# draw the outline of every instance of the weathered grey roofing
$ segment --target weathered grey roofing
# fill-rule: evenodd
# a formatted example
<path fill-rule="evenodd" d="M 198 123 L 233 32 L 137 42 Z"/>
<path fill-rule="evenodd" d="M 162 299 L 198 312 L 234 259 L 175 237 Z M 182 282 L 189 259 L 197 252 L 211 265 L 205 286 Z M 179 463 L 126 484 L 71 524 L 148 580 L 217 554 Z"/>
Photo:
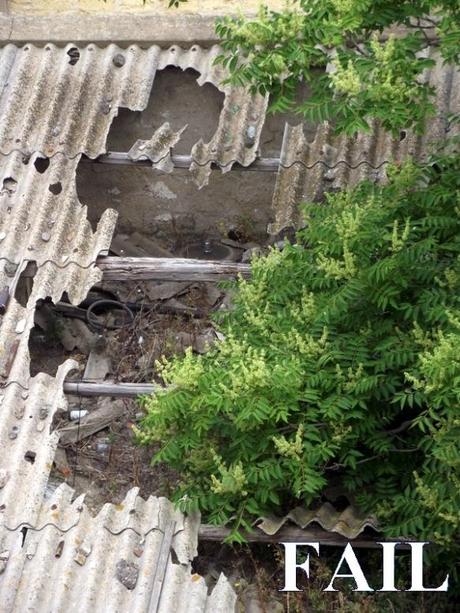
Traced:
<path fill-rule="evenodd" d="M 31 259 L 38 264 L 32 291 L 25 307 L 11 296 L 6 312 L 0 319 L 0 561 L 0 601 L 4 611 L 78 611 L 83 609 L 103 611 L 148 610 L 179 611 L 196 602 L 196 611 L 232 611 L 235 596 L 225 579 L 221 579 L 209 598 L 202 578 L 191 575 L 190 562 L 196 539 L 196 527 L 191 524 L 176 532 L 185 520 L 167 502 L 152 498 L 143 502 L 132 489 L 121 510 L 111 504 L 93 519 L 80 499 L 72 503 L 72 490 L 61 486 L 50 503 L 44 498 L 58 437 L 51 427 L 56 410 L 68 408 L 61 384 L 74 362 L 63 363 L 54 378 L 44 374 L 30 377 L 28 342 L 37 300 L 48 297 L 57 302 L 65 290 L 74 304 L 82 300 L 101 274 L 94 264 L 98 255 L 108 250 L 116 219 L 114 211 L 106 211 L 93 233 L 84 208 L 78 201 L 75 186 L 75 170 L 82 154 L 93 158 L 105 151 L 105 142 L 112 121 L 120 106 L 141 111 L 147 104 L 156 71 L 169 65 L 198 70 L 200 83 L 211 82 L 226 94 L 217 130 L 209 143 L 197 142 L 191 152 L 194 161 L 191 170 L 199 186 L 207 184 L 213 160 L 227 171 L 235 161 L 247 166 L 255 159 L 268 100 L 238 88 L 222 85 L 223 71 L 213 64 L 219 48 L 203 49 L 195 45 L 186 50 L 173 45 L 170 49 L 109 46 L 101 50 L 93 44 L 79 49 L 73 44 L 61 49 L 50 43 L 43 48 L 7 45 L 0 53 L 0 291 L 11 286 L 16 273 Z M 337 140 L 326 125 L 318 129 L 313 145 L 308 143 L 299 128 L 288 128 L 282 152 L 282 164 L 278 178 L 275 201 L 290 206 L 311 193 L 320 193 L 326 182 L 341 185 L 365 176 L 391 153 L 400 154 L 414 146 L 419 153 L 425 142 L 407 135 L 403 140 L 391 139 L 376 130 L 369 136 Z M 438 67 L 431 76 L 442 84 L 439 105 L 442 112 L 458 107 L 458 76 Z M 117 572 L 129 575 L 132 561 L 140 567 L 136 587 L 131 591 L 116 578 L 117 563 L 123 560 L 129 565 Z M 180 563 L 175 565 L 170 548 L 161 548 L 165 534 L 172 534 L 172 547 Z M 150 143 L 153 157 L 164 133 L 160 131 Z M 143 538 L 144 552 L 137 563 L 135 550 Z M 50 158 L 48 168 L 37 160 L 42 155 Z M 158 608 L 150 605 L 161 590 Z M 326 166 L 336 166 L 330 179 Z M 331 520 L 336 528 L 344 519 Z"/>
<path fill-rule="evenodd" d="M 174 146 L 180 139 L 181 134 L 187 127 L 185 125 L 180 131 L 174 132 L 167 121 L 157 129 L 150 140 L 137 140 L 128 152 L 128 157 L 134 161 L 147 158 L 151 161 L 153 167 L 164 172 L 172 173 L 174 166 L 171 157 L 171 151 Z"/>
<path fill-rule="evenodd" d="M 34 165 L 38 158 L 34 153 L 28 159 L 18 152 L 14 152 L 9 155 L 0 157 L 0 184 L 4 186 L 0 193 L 0 289 L 12 288 L 14 277 L 30 261 L 36 262 L 37 268 L 32 291 L 26 306 L 21 306 L 12 295 L 6 313 L 0 320 L 0 381 L 13 380 L 26 387 L 29 376 L 28 345 L 29 330 L 33 327 L 35 306 L 38 299 L 49 297 L 56 303 L 65 291 L 69 294 L 70 301 L 77 303 L 83 300 L 91 286 L 101 279 L 101 273 L 94 265 L 98 254 L 108 252 L 117 214 L 112 210 L 107 210 L 102 216 L 96 232 L 92 231 L 87 215 L 86 207 L 78 202 L 75 185 L 75 172 L 79 157 L 70 160 L 60 153 L 53 156 L 47 169 L 40 173 Z"/>
<path fill-rule="evenodd" d="M 381 129 L 376 122 L 372 122 L 370 132 L 351 137 L 344 135 L 337 136 L 329 123 L 323 123 L 317 127 L 313 140 L 308 140 L 301 124 L 296 126 L 286 125 L 280 157 L 280 164 L 272 202 L 275 219 L 269 230 L 273 235 L 287 227 L 298 226 L 300 221 L 299 203 L 318 200 L 327 191 L 353 185 L 364 179 L 379 180 L 384 178 L 386 165 L 392 161 L 400 161 L 410 156 L 421 161 L 430 153 L 430 143 L 442 140 L 458 131 L 458 127 L 448 125 L 448 114 L 460 112 L 460 71 L 452 65 L 445 65 L 435 51 L 430 50 L 431 57 L 437 61 L 436 66 L 426 73 L 426 80 L 436 89 L 436 117 L 429 121 L 423 134 L 418 135 L 409 130 L 404 130 L 396 137 Z"/>
<path fill-rule="evenodd" d="M 246 89 L 222 84 L 226 74 L 221 67 L 214 65 L 214 60 L 221 50 L 216 44 L 207 50 L 195 45 L 186 50 L 176 45 L 164 50 L 155 45 L 145 49 L 132 45 L 125 50 L 112 44 L 103 49 L 90 45 L 80 48 L 70 44 L 63 49 L 51 44 L 40 47 L 29 45 L 19 47 L 9 44 L 0 51 L 0 151 L 5 155 L 17 150 L 27 155 L 39 152 L 48 157 L 61 152 L 71 159 L 83 153 L 92 159 L 103 153 L 110 126 L 120 107 L 125 107 L 135 111 L 143 110 L 147 105 L 156 71 L 173 65 L 184 70 L 191 68 L 199 72 L 198 84 L 212 83 L 226 95 L 216 131 L 208 144 L 200 140 L 190 151 L 194 161 L 190 170 L 199 188 L 208 183 L 212 160 L 221 165 L 224 171 L 230 170 L 234 161 L 247 166 L 255 159 L 267 103 L 267 97 L 250 94 Z"/>
<path fill-rule="evenodd" d="M 3 613 L 29 611 L 39 613 L 68 611 L 76 613 L 82 611 L 120 612 L 175 611 L 230 612 L 234 610 L 236 595 L 225 577 L 221 575 L 210 594 L 203 578 L 193 573 L 190 563 L 196 554 L 199 517 L 184 518 L 167 499 L 150 497 L 146 502 L 138 496 L 137 488 L 132 489 L 120 505 L 106 504 L 96 517 L 91 516 L 81 496 L 73 500 L 74 491 L 63 483 L 43 505 L 35 526 L 22 531 L 0 528 L 0 598 Z"/>
<path fill-rule="evenodd" d="M 352 505 L 348 505 L 343 511 L 338 511 L 330 502 L 325 502 L 318 509 L 314 510 L 305 509 L 300 507 L 295 508 L 283 517 L 266 517 L 256 526 L 267 534 L 272 535 L 276 534 L 285 523 L 290 521 L 303 529 L 313 523 L 317 523 L 325 530 L 329 532 L 334 532 L 349 539 L 353 539 L 363 532 L 365 528 L 369 527 L 377 530 L 378 526 L 376 518 L 367 514 L 360 513 L 356 507 Z"/>

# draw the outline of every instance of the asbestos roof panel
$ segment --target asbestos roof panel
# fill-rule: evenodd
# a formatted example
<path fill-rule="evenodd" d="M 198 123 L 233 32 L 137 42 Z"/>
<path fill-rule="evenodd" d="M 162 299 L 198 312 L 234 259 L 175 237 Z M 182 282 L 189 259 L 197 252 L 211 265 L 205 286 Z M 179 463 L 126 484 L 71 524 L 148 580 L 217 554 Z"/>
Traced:
<path fill-rule="evenodd" d="M 0 448 L 0 475 L 4 475 L 0 483 L 0 524 L 12 529 L 22 522 L 35 527 L 59 436 L 50 430 L 54 415 L 58 409 L 67 410 L 67 402 L 62 391 L 62 384 L 68 372 L 78 365 L 70 360 L 61 366 L 55 378 L 42 374 L 30 378 L 29 334 L 33 326 L 37 301 L 49 297 L 56 303 L 65 291 L 72 302 L 77 303 L 84 299 L 90 288 L 101 279 L 101 273 L 94 264 L 98 255 L 108 251 L 116 219 L 115 211 L 105 211 L 95 232 L 90 227 L 85 208 L 78 200 L 75 185 L 75 173 L 79 158 L 69 159 L 62 155 L 52 157 L 47 169 L 40 173 L 35 164 L 38 158 L 36 154 L 26 158 L 19 151 L 0 157 L 0 230 L 0 289 L 9 291 L 10 297 L 5 313 L 0 316 Z M 14 292 L 17 276 L 29 261 L 35 261 L 37 269 L 30 294 L 24 306 L 15 299 Z M 50 192 L 50 186 L 59 185 L 59 189 Z"/>
<path fill-rule="evenodd" d="M 66 291 L 73 304 L 83 300 L 91 286 L 101 279 L 101 273 L 94 265 L 98 254 L 108 252 L 117 214 L 112 210 L 107 210 L 101 218 L 97 229 L 94 233 L 87 218 L 87 210 L 78 200 L 75 184 L 75 173 L 79 158 L 69 159 L 62 155 L 52 157 L 48 167 L 43 173 L 36 169 L 37 155 L 24 159 L 23 154 L 15 152 L 7 156 L 0 156 L 0 184 L 4 186 L 0 193 L 0 290 L 9 289 L 10 301 L 4 315 L 0 317 L 0 384 L 13 381 L 27 388 L 29 375 L 28 335 L 34 324 L 34 316 L 37 300 L 49 297 L 56 303 Z M 29 262 L 35 262 L 37 267 L 31 293 L 26 306 L 21 306 L 14 297 L 14 288 L 18 275 Z"/>
<path fill-rule="evenodd" d="M 48 157 L 61 152 L 72 158 L 83 152 L 90 157 L 95 157 L 104 151 L 105 141 L 112 121 L 120 106 L 140 111 L 146 106 L 153 81 L 160 49 L 156 46 L 144 51 L 134 45 L 125 50 L 111 44 L 103 50 L 92 44 L 79 49 L 71 44 L 62 49 L 50 43 L 41 48 L 26 44 L 22 47 L 8 45 L 2 49 L 0 56 L 0 83 L 2 87 L 0 98 L 0 151 L 5 154 L 18 150 L 26 154 L 41 152 Z"/>
<path fill-rule="evenodd" d="M 219 613 L 231 613 L 235 609 L 236 595 L 226 579 L 222 575 L 210 594 L 203 578 L 193 573 L 190 563 L 196 553 L 199 517 L 184 519 L 167 499 L 149 498 L 146 502 L 139 497 L 135 488 L 120 505 L 106 505 L 96 517 L 92 517 L 81 498 L 72 502 L 73 490 L 64 484 L 55 493 L 42 511 L 43 526 L 39 529 L 29 529 L 23 538 L 22 532 L 0 529 L 0 597 L 3 611 L 58 612 L 101 611 L 166 612 L 207 611 Z M 60 527 L 55 524 L 56 515 L 76 520 Z M 107 522 L 107 517 L 114 517 L 122 530 L 113 532 Z M 138 510 L 154 510 L 153 517 L 148 514 Z"/>
<path fill-rule="evenodd" d="M 430 144 L 458 133 L 458 127 L 450 127 L 447 122 L 448 114 L 460 112 L 460 71 L 453 66 L 445 65 L 433 49 L 428 54 L 437 61 L 436 66 L 426 73 L 427 82 L 436 88 L 436 117 L 430 120 L 423 134 L 419 135 L 405 129 L 396 137 L 382 130 L 376 122 L 371 123 L 371 131 L 351 137 L 335 135 L 332 126 L 326 122 L 318 126 L 313 140 L 309 141 L 304 133 L 302 125 L 293 126 L 286 124 L 280 159 L 280 164 L 272 202 L 275 220 L 270 229 L 270 234 L 276 234 L 287 227 L 297 227 L 302 223 L 298 203 L 320 200 L 326 191 L 335 190 L 354 185 L 365 179 L 379 181 L 385 179 L 385 166 L 392 161 L 401 161 L 411 156 L 421 162 L 430 153 Z"/>
<path fill-rule="evenodd" d="M 187 126 L 176 132 L 172 130 L 168 122 L 164 122 L 155 132 L 150 140 L 138 140 L 131 148 L 128 153 L 128 157 L 133 160 L 148 159 L 152 162 L 153 167 L 164 172 L 171 173 L 174 167 L 171 157 L 171 150 L 176 143 L 180 140 L 180 136 Z"/>
<path fill-rule="evenodd" d="M 376 518 L 370 515 L 364 515 L 357 510 L 354 506 L 350 505 L 343 511 L 339 511 L 331 504 L 327 502 L 315 510 L 309 510 L 299 507 L 295 508 L 282 518 L 274 517 L 263 518 L 261 522 L 257 524 L 257 527 L 267 534 L 272 535 L 276 534 L 285 523 L 290 521 L 294 523 L 302 529 L 304 529 L 312 523 L 317 523 L 326 531 L 336 533 L 348 539 L 354 539 L 368 527 L 378 530 L 378 526 Z"/>
<path fill-rule="evenodd" d="M 13 530 L 22 525 L 36 526 L 43 501 L 49 475 L 58 441 L 58 434 L 50 431 L 53 416 L 58 409 L 67 409 L 67 402 L 62 391 L 62 383 L 69 369 L 77 365 L 69 360 L 65 365 L 61 366 L 55 379 L 42 373 L 29 381 L 26 388 L 11 381 L 0 392 L 1 401 L 0 408 L 0 447 L 3 451 L 0 455 L 0 526 Z"/>
<path fill-rule="evenodd" d="M 5 155 L 17 150 L 27 155 L 39 152 L 49 157 L 61 152 L 71 159 L 83 153 L 92 159 L 105 152 L 106 139 L 112 122 L 121 106 L 138 112 L 147 106 L 156 71 L 173 65 L 184 70 L 191 68 L 199 72 L 198 84 L 212 83 L 226 95 L 217 130 L 208 144 L 200 140 L 191 150 L 194 161 L 191 168 L 192 175 L 199 188 L 207 184 L 213 160 L 225 171 L 229 171 L 235 161 L 246 166 L 256 159 L 259 139 L 264 121 L 268 98 L 250 93 L 247 89 L 223 84 L 225 73 L 220 66 L 214 66 L 214 59 L 222 50 L 216 45 L 207 50 L 195 45 L 186 50 L 176 45 L 164 50 L 157 46 L 143 49 L 133 45 L 124 50 L 112 44 L 102 50 L 95 45 L 78 48 L 71 44 L 62 49 L 50 43 L 43 47 L 6 45 L 0 52 L 0 151 Z"/>

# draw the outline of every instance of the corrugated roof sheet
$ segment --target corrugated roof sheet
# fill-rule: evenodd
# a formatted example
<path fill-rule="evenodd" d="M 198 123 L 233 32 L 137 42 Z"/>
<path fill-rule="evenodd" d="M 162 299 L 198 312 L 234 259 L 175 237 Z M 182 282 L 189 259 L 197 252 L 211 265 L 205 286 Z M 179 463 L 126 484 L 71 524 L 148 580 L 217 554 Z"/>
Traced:
<path fill-rule="evenodd" d="M 227 172 L 235 161 L 247 166 L 256 158 L 259 139 L 265 117 L 267 97 L 249 94 L 246 89 L 222 84 L 225 74 L 221 67 L 214 65 L 214 60 L 221 50 L 215 45 L 207 50 L 195 45 L 186 50 L 176 45 L 164 50 L 157 46 L 142 49 L 134 45 L 124 49 L 112 44 L 102 50 L 95 45 L 78 48 L 70 43 L 63 49 L 51 44 L 39 48 L 32 45 L 20 47 L 9 44 L 0 51 L 0 83 L 3 87 L 0 96 L 0 151 L 5 155 L 17 150 L 27 155 L 39 152 L 49 157 L 59 152 L 71 158 L 83 153 L 93 159 L 105 151 L 105 142 L 113 119 L 121 106 L 136 111 L 143 110 L 147 105 L 156 71 L 173 65 L 184 70 L 191 68 L 199 72 L 198 84 L 212 83 L 226 95 L 217 130 L 208 144 L 201 140 L 192 147 L 191 154 L 194 160 L 190 170 L 199 188 L 207 184 L 213 160 Z"/>
<path fill-rule="evenodd" d="M 343 511 L 338 511 L 330 502 L 325 502 L 317 510 L 310 510 L 299 507 L 295 508 L 282 518 L 274 517 L 263 518 L 261 522 L 257 524 L 257 527 L 267 534 L 272 535 L 276 534 L 285 523 L 290 521 L 303 529 L 313 523 L 317 523 L 326 531 L 336 533 L 348 539 L 353 539 L 363 532 L 365 528 L 370 527 L 377 531 L 378 525 L 376 518 L 370 515 L 365 515 L 358 511 L 358 509 L 352 505 L 347 506 Z"/>
<path fill-rule="evenodd" d="M 37 300 L 49 297 L 56 303 L 66 290 L 72 302 L 77 303 L 83 300 L 91 286 L 101 279 L 101 273 L 94 265 L 98 254 L 108 252 L 117 214 L 112 210 L 106 210 L 99 223 L 97 231 L 93 232 L 87 217 L 87 209 L 78 202 L 75 185 L 75 172 L 79 158 L 67 159 L 64 155 L 58 154 L 51 158 L 48 168 L 43 172 L 39 172 L 34 165 L 38 158 L 35 153 L 28 159 L 16 151 L 7 156 L 0 156 L 0 184 L 10 186 L 0 191 L 0 289 L 9 288 L 13 294 L 14 276 L 30 261 L 36 262 L 37 268 L 32 291 L 26 306 L 22 307 L 12 296 L 5 314 L 0 319 L 0 382 L 6 378 L 20 383 L 26 387 L 29 376 L 28 345 L 28 334 L 33 325 L 35 307 Z"/>
<path fill-rule="evenodd" d="M 12 286 L 14 278 L 31 259 L 38 264 L 33 289 L 24 307 L 12 295 L 5 313 L 0 319 L 0 547 L 0 601 L 4 611 L 105 611 L 187 610 L 227 612 L 233 610 L 235 595 L 223 577 L 209 596 L 203 579 L 191 573 L 190 562 L 196 547 L 196 526 L 174 512 L 168 501 L 152 498 L 144 502 L 133 489 L 121 507 L 109 504 L 93 519 L 80 498 L 72 502 L 73 490 L 62 485 L 51 500 L 44 500 L 47 482 L 59 436 L 50 429 L 57 409 L 68 409 L 61 384 L 75 363 L 67 360 L 54 378 L 42 373 L 30 378 L 28 341 L 37 301 L 48 296 L 55 302 L 67 291 L 71 302 L 78 303 L 102 275 L 93 262 L 109 247 L 116 219 L 114 211 L 106 211 L 93 233 L 75 189 L 75 170 L 82 154 L 93 158 L 105 151 L 105 142 L 112 121 L 120 106 L 141 111 L 147 104 L 156 71 L 169 65 L 198 70 L 200 83 L 211 82 L 225 93 L 225 101 L 216 132 L 209 143 L 198 142 L 192 149 L 192 174 L 200 187 L 206 184 L 214 161 L 227 172 L 235 161 L 247 166 L 255 159 L 267 103 L 266 97 L 248 95 L 246 90 L 222 85 L 223 71 L 212 62 L 220 49 L 215 46 L 208 50 L 195 46 L 185 50 L 173 45 L 170 49 L 109 46 L 102 50 L 95 46 L 58 48 L 50 43 L 44 47 L 6 45 L 0 54 L 0 291 Z M 391 152 L 400 155 L 414 147 L 417 155 L 426 144 L 410 136 L 395 141 L 375 130 L 371 135 L 352 140 L 334 138 L 328 126 L 319 128 L 314 143 L 308 143 L 299 128 L 287 128 L 281 162 L 290 168 L 280 168 L 274 202 L 293 206 L 310 193 L 319 194 L 327 181 L 338 186 L 365 176 Z M 458 76 L 438 67 L 430 77 L 441 84 L 439 104 L 442 112 L 458 106 Z M 320 520 L 333 529 L 348 522 L 330 515 Z M 152 156 L 161 140 L 161 132 L 152 139 Z M 172 134 L 162 150 L 167 155 L 176 135 Z M 332 177 L 327 177 L 326 165 L 335 166 Z"/>
<path fill-rule="evenodd" d="M 125 50 L 113 45 L 101 50 L 93 44 L 79 49 L 71 44 L 63 49 L 51 44 L 42 47 L 6 45 L 2 50 L 0 57 L 0 82 L 3 86 L 0 98 L 0 151 L 5 154 L 18 150 L 26 154 L 40 152 L 49 157 L 59 152 L 73 158 L 82 152 L 92 158 L 104 152 L 105 142 L 112 121 L 120 106 L 127 107 L 133 110 L 142 110 L 147 103 L 161 51 L 157 46 L 146 50 L 133 46 Z"/>
<path fill-rule="evenodd" d="M 408 130 L 402 131 L 397 138 L 382 130 L 376 122 L 372 122 L 370 132 L 351 137 L 335 135 L 332 126 L 326 122 L 318 126 L 314 139 L 310 142 L 304 133 L 302 124 L 296 126 L 286 125 L 280 157 L 280 164 L 272 204 L 275 220 L 270 229 L 270 234 L 276 234 L 286 227 L 297 227 L 301 221 L 298 203 L 319 200 L 325 192 L 353 185 L 364 179 L 381 180 L 385 177 L 385 167 L 388 162 L 402 160 L 410 156 L 421 161 L 430 152 L 430 143 L 444 139 L 459 129 L 454 127 L 447 133 L 449 113 L 460 112 L 460 71 L 451 65 L 444 65 L 434 50 L 429 53 L 437 62 L 436 66 L 426 73 L 426 79 L 436 90 L 437 116 L 429 121 L 426 129 L 421 136 Z"/>
<path fill-rule="evenodd" d="M 73 501 L 74 491 L 63 483 L 43 506 L 36 527 L 27 531 L 0 529 L 0 597 L 3 612 L 28 611 L 38 613 L 68 611 L 72 612 L 91 611 L 123 612 L 172 611 L 230 612 L 234 610 L 236 595 L 223 574 L 210 593 L 203 578 L 193 573 L 190 563 L 196 554 L 199 517 L 185 519 L 167 499 L 151 497 L 145 501 L 139 497 L 136 488 L 130 491 L 123 502 L 117 505 L 106 504 L 96 517 L 92 517 L 80 496 Z"/>
<path fill-rule="evenodd" d="M 128 157 L 135 161 L 148 158 L 152 163 L 153 167 L 164 172 L 171 173 L 174 167 L 171 157 L 171 150 L 180 139 L 181 134 L 185 130 L 187 126 L 176 132 L 172 130 L 168 122 L 164 122 L 155 132 L 150 140 L 137 140 L 128 153 Z"/>

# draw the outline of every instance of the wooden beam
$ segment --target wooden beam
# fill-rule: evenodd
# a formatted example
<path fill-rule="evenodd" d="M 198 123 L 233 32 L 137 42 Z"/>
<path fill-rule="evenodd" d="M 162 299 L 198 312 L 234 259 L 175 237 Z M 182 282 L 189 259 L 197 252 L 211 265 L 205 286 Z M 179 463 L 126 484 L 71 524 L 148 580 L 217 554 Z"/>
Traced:
<path fill-rule="evenodd" d="M 146 280 L 169 281 L 217 281 L 234 278 L 239 275 L 250 277 L 250 265 L 226 261 L 218 261 L 182 258 L 150 258 L 118 257 L 98 257 L 97 266 L 102 270 L 104 280 Z"/>
<path fill-rule="evenodd" d="M 265 543 L 298 542 L 320 542 L 321 545 L 329 546 L 344 547 L 349 541 L 354 548 L 363 548 L 374 549 L 382 547 L 378 544 L 383 538 L 378 535 L 360 535 L 355 539 L 349 539 L 337 533 L 326 531 L 319 527 L 310 526 L 305 529 L 292 525 L 284 525 L 275 534 L 270 535 L 257 528 L 249 533 L 244 531 L 244 537 L 248 542 Z M 221 542 L 231 533 L 230 529 L 225 527 L 202 524 L 199 528 L 198 535 L 199 540 L 206 541 L 216 541 Z M 408 549 L 410 545 L 401 545 L 397 548 L 404 549 Z M 398 539 L 393 539 L 394 542 L 399 542 Z M 384 539 L 390 543 L 391 539 Z M 411 539 L 403 539 L 406 541 Z"/>
<path fill-rule="evenodd" d="M 70 395 L 85 396 L 99 396 L 122 397 L 136 397 L 140 395 L 153 393 L 157 389 L 163 389 L 159 385 L 140 383 L 105 383 L 78 381 L 65 381 L 63 387 L 65 393 Z"/>
<path fill-rule="evenodd" d="M 241 275 L 246 278 L 250 277 L 250 264 L 237 263 L 229 261 L 221 261 L 180 258 L 132 257 L 107 257 L 99 256 L 95 264 L 103 271 L 103 280 L 136 281 L 134 280 L 176 281 L 216 282 L 235 278 Z M 21 276 L 26 277 L 35 277 L 37 266 L 30 261 Z"/>

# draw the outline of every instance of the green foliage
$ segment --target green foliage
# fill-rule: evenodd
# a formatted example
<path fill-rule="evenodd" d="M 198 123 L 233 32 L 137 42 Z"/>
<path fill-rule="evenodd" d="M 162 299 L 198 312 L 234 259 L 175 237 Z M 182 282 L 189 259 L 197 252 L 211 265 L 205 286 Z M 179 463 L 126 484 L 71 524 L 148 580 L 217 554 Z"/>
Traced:
<path fill-rule="evenodd" d="M 411 163 L 389 169 L 388 185 L 362 184 L 355 189 L 327 195 L 327 203 L 306 206 L 306 228 L 298 234 L 298 242 L 253 261 L 251 281 L 238 281 L 234 309 L 223 316 L 219 326 L 226 338 L 202 357 L 190 353 L 158 365 L 169 390 L 143 400 L 148 413 L 138 433 L 140 442 L 163 444 L 153 461 L 166 461 L 180 472 L 184 480 L 175 498 L 183 510 L 201 509 L 212 523 L 232 525 L 236 531 L 262 515 L 285 510 L 297 501 L 306 506 L 319 497 L 330 475 L 337 475 L 365 509 L 376 511 L 392 534 L 432 538 L 434 534 L 449 544 L 458 526 L 460 452 L 455 443 L 459 428 L 460 374 L 460 157 L 441 157 L 434 164 L 418 167 Z"/>
<path fill-rule="evenodd" d="M 281 13 L 262 7 L 256 20 L 243 17 L 221 19 L 215 27 L 224 51 L 216 60 L 229 69 L 231 82 L 242 85 L 250 85 L 253 90 L 272 95 L 272 111 L 286 111 L 292 108 L 312 122 L 334 119 L 337 130 L 352 133 L 369 129 L 371 120 L 377 120 L 386 129 L 394 132 L 410 127 L 422 132 L 426 118 L 435 113 L 432 98 L 433 90 L 423 80 L 423 71 L 434 63 L 418 53 L 427 46 L 428 31 L 436 34 L 444 60 L 454 63 L 460 61 L 460 6 L 457 0 L 424 0 L 415 2 L 411 0 L 294 0 Z M 312 95 L 306 100 L 295 102 L 299 79 L 309 84 Z M 405 28 L 405 33 L 396 37 L 391 35 L 381 42 L 377 41 L 384 30 L 393 26 Z M 313 68 L 326 68 L 319 77 Z"/>

